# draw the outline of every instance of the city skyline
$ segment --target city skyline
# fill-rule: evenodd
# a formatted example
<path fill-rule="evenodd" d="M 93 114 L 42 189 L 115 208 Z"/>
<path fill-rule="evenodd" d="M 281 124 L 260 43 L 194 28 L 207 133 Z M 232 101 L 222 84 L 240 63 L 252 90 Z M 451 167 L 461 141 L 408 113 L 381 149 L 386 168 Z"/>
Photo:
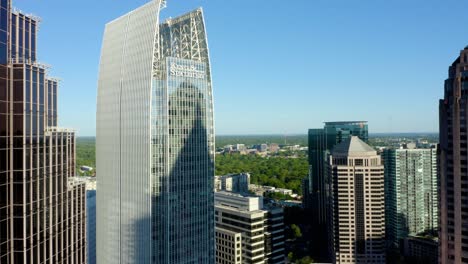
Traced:
<path fill-rule="evenodd" d="M 435 105 L 442 94 L 439 88 L 445 79 L 446 71 L 443 65 L 451 64 L 453 56 L 468 43 L 465 32 L 460 32 L 457 19 L 453 14 L 453 5 L 462 10 L 468 3 L 461 1 L 452 1 L 427 5 L 421 1 L 384 3 L 373 3 L 366 1 L 361 3 L 297 1 L 292 5 L 265 5 L 263 1 L 226 3 L 217 1 L 196 0 L 180 2 L 168 1 L 171 12 L 163 11 L 161 16 L 178 15 L 202 5 L 205 10 L 210 32 L 214 85 L 220 88 L 215 92 L 216 134 L 304 134 L 308 127 L 319 127 L 323 121 L 364 119 L 372 125 L 371 133 L 390 132 L 437 132 L 438 114 Z M 51 69 L 54 75 L 61 76 L 63 84 L 59 97 L 63 105 L 61 125 L 78 129 L 78 136 L 94 136 L 95 128 L 97 70 L 103 30 L 106 22 L 146 2 L 142 0 L 117 5 L 108 0 L 88 4 L 88 0 L 77 2 L 50 0 L 47 5 L 34 1 L 17 1 L 15 5 L 27 12 L 33 12 L 43 18 L 42 37 L 38 44 L 42 51 L 39 60 L 55 66 Z M 375 111 L 367 111 L 367 106 L 359 104 L 345 104 L 346 99 L 356 100 L 364 93 Z M 73 19 L 85 8 L 90 17 L 79 23 L 62 23 Z M 61 59 L 69 54 L 77 54 L 75 64 Z M 336 109 L 324 108 L 331 103 L 341 106 Z M 50 11 L 50 4 L 64 12 Z M 403 114 L 409 109 L 413 111 L 412 115 Z M 293 43 L 295 49 L 284 49 Z M 280 19 L 275 18 L 277 14 L 282 14 Z M 338 70 L 337 64 L 344 70 Z"/>

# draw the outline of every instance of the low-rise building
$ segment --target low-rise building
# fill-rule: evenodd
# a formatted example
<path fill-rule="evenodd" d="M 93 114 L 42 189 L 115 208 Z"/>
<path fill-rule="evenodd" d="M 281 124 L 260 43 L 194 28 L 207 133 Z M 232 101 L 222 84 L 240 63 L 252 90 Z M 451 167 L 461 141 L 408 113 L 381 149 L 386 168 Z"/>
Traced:
<path fill-rule="evenodd" d="M 216 191 L 226 191 L 240 193 L 248 193 L 249 189 L 250 179 L 250 174 L 248 173 L 241 173 L 239 174 L 231 174 L 217 177 L 217 179 L 215 179 L 215 184 L 217 187 Z"/>
<path fill-rule="evenodd" d="M 264 208 L 262 197 L 245 196 L 240 194 L 225 192 L 217 192 L 215 195 L 215 212 L 217 255 L 217 263 L 284 263 L 285 259 L 284 254 L 284 229 L 283 212 L 281 208 L 269 207 Z M 240 241 L 237 240 L 240 234 Z"/>
<path fill-rule="evenodd" d="M 438 264 L 438 242 L 437 238 L 427 237 L 409 236 L 404 239 L 403 254 L 408 263 L 415 263 Z"/>

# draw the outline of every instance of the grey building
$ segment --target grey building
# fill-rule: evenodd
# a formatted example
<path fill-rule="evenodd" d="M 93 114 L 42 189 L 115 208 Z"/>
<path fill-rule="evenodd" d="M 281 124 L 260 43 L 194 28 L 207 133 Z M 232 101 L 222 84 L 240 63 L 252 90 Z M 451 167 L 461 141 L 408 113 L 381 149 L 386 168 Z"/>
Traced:
<path fill-rule="evenodd" d="M 440 177 L 440 230 L 439 234 L 440 244 L 440 252 L 439 256 L 441 264 L 452 263 L 468 263 L 468 232 L 466 228 L 468 224 L 468 131 L 468 120 L 467 116 L 468 110 L 468 45 L 448 69 L 449 76 L 445 83 L 444 94 L 444 98 L 440 100 L 439 105 L 440 129 L 439 133 L 440 141 L 440 153 L 439 157 Z"/>
<path fill-rule="evenodd" d="M 410 235 L 416 235 L 428 231 L 436 231 L 438 227 L 437 171 L 437 149 L 385 149 L 382 154 L 384 160 L 385 170 L 385 197 L 386 219 L 386 238 L 391 248 L 398 248 L 403 241 L 404 238 Z"/>
<path fill-rule="evenodd" d="M 213 104 L 210 64 L 203 12 L 199 9 L 175 18 L 171 18 L 160 24 L 159 15 L 161 8 L 165 6 L 165 1 L 154 0 L 106 24 L 103 42 L 98 85 L 97 112 L 97 165 L 99 169 L 97 188 L 97 263 L 214 263 L 215 250 L 214 227 L 214 143 Z"/>
<path fill-rule="evenodd" d="M 40 18 L 25 14 L 11 7 L 11 0 L 1 0 L 0 5 L 0 264 L 25 263 L 86 263 L 86 238 L 85 185 L 74 178 L 75 174 L 75 131 L 57 127 L 58 121 L 57 95 L 59 86 L 58 80 L 49 76 L 47 66 L 38 62 L 36 49 L 38 29 Z"/>

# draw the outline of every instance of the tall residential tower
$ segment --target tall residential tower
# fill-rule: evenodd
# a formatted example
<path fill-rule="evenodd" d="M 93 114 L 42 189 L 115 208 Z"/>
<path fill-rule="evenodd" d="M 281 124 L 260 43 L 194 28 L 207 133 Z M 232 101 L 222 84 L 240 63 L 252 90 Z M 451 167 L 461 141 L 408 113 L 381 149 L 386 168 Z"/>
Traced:
<path fill-rule="evenodd" d="M 440 122 L 440 155 L 439 159 L 440 173 L 440 231 L 439 235 L 440 243 L 440 263 L 468 263 L 468 130 L 468 45 L 449 68 L 449 78 L 445 81 L 444 98 L 440 100 L 439 104 Z"/>
<path fill-rule="evenodd" d="M 98 89 L 97 124 L 97 166 L 99 170 L 97 182 L 97 263 L 214 263 L 214 136 L 211 73 L 204 19 L 202 10 L 198 9 L 182 16 L 159 23 L 160 9 L 165 6 L 165 1 L 153 0 L 141 7 L 107 24 L 105 29 L 101 59 Z"/>
<path fill-rule="evenodd" d="M 386 219 L 386 238 L 390 248 L 398 248 L 403 245 L 403 240 L 410 235 L 415 235 L 426 232 L 435 232 L 438 228 L 437 163 L 437 148 L 425 149 L 408 149 L 385 149 L 382 155 L 385 166 L 385 197 Z"/>
<path fill-rule="evenodd" d="M 25 263 L 86 263 L 85 202 L 85 184 L 75 181 L 75 135 L 74 131 L 57 127 L 58 122 L 57 111 L 57 95 L 59 82 L 48 75 L 47 67 L 36 60 L 36 48 L 39 18 L 12 9 L 10 0 L 1 0 L 0 5 L 0 264 Z"/>

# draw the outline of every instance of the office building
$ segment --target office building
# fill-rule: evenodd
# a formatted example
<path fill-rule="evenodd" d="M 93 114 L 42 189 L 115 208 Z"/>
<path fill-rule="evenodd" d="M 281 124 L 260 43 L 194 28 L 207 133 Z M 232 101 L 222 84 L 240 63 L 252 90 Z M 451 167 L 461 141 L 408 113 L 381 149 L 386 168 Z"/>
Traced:
<path fill-rule="evenodd" d="M 324 128 L 318 129 L 310 129 L 308 136 L 309 172 L 308 179 L 302 183 L 306 184 L 303 187 L 304 193 L 303 206 L 308 212 L 311 218 L 311 223 L 315 230 L 314 232 L 313 248 L 317 251 L 313 254 L 320 257 L 319 261 L 325 261 L 329 260 L 329 256 L 325 255 L 330 251 L 326 247 L 327 243 L 322 243 L 327 240 L 328 234 L 326 233 L 328 220 L 327 203 L 328 199 L 326 189 L 326 158 L 335 145 L 353 136 L 357 136 L 367 143 L 368 137 L 368 126 L 366 121 L 350 121 L 348 122 L 326 122 Z"/>
<path fill-rule="evenodd" d="M 398 248 L 403 241 L 404 238 L 410 235 L 416 235 L 428 231 L 436 231 L 438 227 L 438 219 L 437 178 L 437 151 L 435 148 L 431 149 L 416 149 L 385 149 L 382 154 L 385 167 L 385 187 L 386 229 L 386 237 L 388 244 L 391 248 Z"/>
<path fill-rule="evenodd" d="M 431 237 L 409 236 L 403 239 L 403 248 L 402 252 L 406 263 L 415 263 L 434 264 L 438 264 L 438 239 Z"/>
<path fill-rule="evenodd" d="M 439 105 L 440 131 L 439 130 L 440 144 L 440 151 L 439 162 L 440 174 L 439 178 L 440 182 L 440 230 L 439 234 L 440 244 L 440 263 L 468 263 L 468 233 L 467 229 L 468 223 L 468 137 L 467 131 L 468 123 L 467 112 L 468 114 L 468 45 L 449 68 L 449 78 L 445 81 L 444 94 L 444 98 L 440 100 Z"/>
<path fill-rule="evenodd" d="M 219 187 L 218 191 L 225 191 L 239 193 L 249 193 L 250 175 L 249 173 L 241 173 L 239 174 L 231 174 L 217 177 L 219 178 Z"/>
<path fill-rule="evenodd" d="M 97 262 L 101 264 L 108 263 L 215 263 L 214 203 L 214 135 L 211 73 L 204 19 L 202 10 L 198 9 L 184 15 L 159 23 L 160 8 L 165 7 L 165 1 L 154 0 L 106 24 L 103 41 L 98 86 L 97 111 L 97 166 L 99 170 L 97 178 Z"/>
<path fill-rule="evenodd" d="M 216 263 L 285 263 L 284 242 L 284 229 L 283 208 L 269 207 L 263 206 L 263 197 L 251 197 L 239 194 L 226 192 L 216 192 L 215 197 L 216 246 Z"/>
<path fill-rule="evenodd" d="M 85 185 L 75 180 L 75 131 L 58 127 L 57 96 L 59 81 L 49 76 L 47 66 L 38 62 L 36 50 L 37 36 L 40 18 L 25 14 L 11 7 L 11 0 L 1 0 L 0 5 L 0 264 L 25 263 L 86 263 L 85 238 Z"/>
<path fill-rule="evenodd" d="M 356 136 L 352 136 L 334 147 L 331 154 L 327 158 L 329 178 L 329 204 L 330 208 L 329 243 L 333 263 L 385 263 L 385 217 L 384 194 L 384 167 L 381 162 L 381 158 L 374 149 Z"/>

